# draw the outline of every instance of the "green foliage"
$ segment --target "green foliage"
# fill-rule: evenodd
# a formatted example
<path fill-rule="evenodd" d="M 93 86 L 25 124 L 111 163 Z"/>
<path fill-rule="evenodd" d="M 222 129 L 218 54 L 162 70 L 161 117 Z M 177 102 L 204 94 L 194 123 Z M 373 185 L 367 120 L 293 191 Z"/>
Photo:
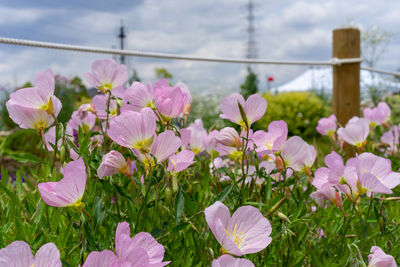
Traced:
<path fill-rule="evenodd" d="M 241 89 L 241 94 L 245 97 L 243 98 L 247 99 L 247 97 L 258 92 L 258 80 L 257 76 L 249 66 L 247 69 L 248 73 L 244 82 L 240 87 Z"/>
<path fill-rule="evenodd" d="M 268 92 L 261 95 L 267 100 L 268 106 L 265 115 L 256 123 L 255 128 L 267 130 L 268 124 L 272 121 L 279 120 L 283 120 L 287 123 L 290 136 L 295 135 L 300 136 L 306 140 L 310 140 L 319 135 L 318 134 L 315 129 L 320 118 L 329 116 L 332 113 L 330 105 L 326 99 L 319 97 L 314 93 L 308 92 L 291 92 L 276 94 L 268 93 Z"/>
<path fill-rule="evenodd" d="M 198 118 L 202 118 L 203 123 L 205 128 L 215 127 L 219 129 L 228 124 L 227 120 L 219 119 L 220 109 L 219 105 L 220 101 L 220 97 L 215 94 L 209 94 L 207 95 L 198 95 L 193 96 L 193 100 L 190 113 L 188 117 L 188 123 L 192 122 Z"/>
<path fill-rule="evenodd" d="M 391 121 L 392 119 L 393 124 L 399 124 L 400 122 L 400 95 L 396 94 L 395 95 L 391 95 L 386 97 L 384 100 L 389 106 L 391 109 Z"/>
<path fill-rule="evenodd" d="M 173 75 L 165 68 L 155 68 L 155 72 L 157 79 L 162 79 L 164 78 L 168 80 L 172 80 L 173 79 Z"/>

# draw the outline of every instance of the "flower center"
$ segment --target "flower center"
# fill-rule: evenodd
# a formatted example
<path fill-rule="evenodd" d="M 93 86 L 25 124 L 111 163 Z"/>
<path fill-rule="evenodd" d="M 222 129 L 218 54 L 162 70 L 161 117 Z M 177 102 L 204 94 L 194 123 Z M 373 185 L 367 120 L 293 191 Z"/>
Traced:
<path fill-rule="evenodd" d="M 105 83 L 101 84 L 98 88 L 102 93 L 103 91 L 103 93 L 113 89 L 113 85 L 110 83 Z"/>
<path fill-rule="evenodd" d="M 47 104 L 40 106 L 40 109 L 44 110 L 49 114 L 54 114 L 55 110 L 54 111 L 54 106 L 52 100 L 52 98 L 50 98 Z"/>
<path fill-rule="evenodd" d="M 229 233 L 226 229 L 224 229 L 226 233 L 232 240 L 237 246 L 239 248 L 241 248 L 244 244 L 245 243 L 244 241 L 247 235 L 243 234 L 243 232 L 238 232 L 237 229 L 237 224 L 235 224 L 234 228 L 233 233 Z"/>

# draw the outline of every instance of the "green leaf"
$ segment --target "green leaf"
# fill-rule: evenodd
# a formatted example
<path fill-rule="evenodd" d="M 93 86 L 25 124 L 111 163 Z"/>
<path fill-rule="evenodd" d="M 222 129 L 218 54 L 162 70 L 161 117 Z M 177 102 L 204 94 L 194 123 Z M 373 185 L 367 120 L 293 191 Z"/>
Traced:
<path fill-rule="evenodd" d="M 22 188 L 22 180 L 20 170 L 18 170 L 16 176 L 16 190 L 18 199 L 21 200 L 23 199 Z"/>
<path fill-rule="evenodd" d="M 9 156 L 15 160 L 22 163 L 31 162 L 38 163 L 42 162 L 42 159 L 30 153 L 18 152 L 20 153 L 10 153 Z"/>
<path fill-rule="evenodd" d="M 184 206 L 184 196 L 182 191 L 182 187 L 179 187 L 179 188 L 175 203 L 176 220 L 176 224 L 179 224 L 180 221 L 182 216 L 183 216 Z"/>
<path fill-rule="evenodd" d="M 223 191 L 220 192 L 212 202 L 211 204 L 215 203 L 217 201 L 221 201 L 222 203 L 232 190 L 233 186 L 233 184 L 230 184 L 230 185 L 226 187 Z"/>

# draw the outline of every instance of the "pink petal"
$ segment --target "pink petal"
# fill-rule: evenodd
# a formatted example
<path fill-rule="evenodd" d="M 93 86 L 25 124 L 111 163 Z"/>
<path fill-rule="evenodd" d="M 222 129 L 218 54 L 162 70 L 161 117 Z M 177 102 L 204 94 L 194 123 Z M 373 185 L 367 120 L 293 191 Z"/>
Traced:
<path fill-rule="evenodd" d="M 165 160 L 170 156 L 176 152 L 181 145 L 181 141 L 179 137 L 175 136 L 174 132 L 170 130 L 166 130 L 157 136 L 153 142 L 153 143 L 150 149 L 150 153 L 156 157 L 159 163 Z"/>
<path fill-rule="evenodd" d="M 29 245 L 23 241 L 14 241 L 6 247 L 2 249 L 0 249 L 0 266 L 13 266 L 30 267 L 33 263 L 33 257 L 32 252 Z"/>
<path fill-rule="evenodd" d="M 107 267 L 114 266 L 116 265 L 113 265 L 119 261 L 115 254 L 112 251 L 108 250 L 104 250 L 100 252 L 95 251 L 90 253 L 86 259 L 85 263 L 84 263 L 83 267 Z"/>
<path fill-rule="evenodd" d="M 55 244 L 53 243 L 48 243 L 44 245 L 37 251 L 37 252 L 35 256 L 33 266 L 42 267 L 61 267 L 62 265 L 60 258 L 60 253 Z"/>
<path fill-rule="evenodd" d="M 217 259 L 213 260 L 212 265 L 212 267 L 254 267 L 254 264 L 250 261 L 246 259 L 239 258 L 235 258 L 229 255 L 226 254 L 221 256 Z"/>
<path fill-rule="evenodd" d="M 244 110 L 247 118 L 250 125 L 261 118 L 265 113 L 267 106 L 267 101 L 259 95 L 258 94 L 254 94 L 254 95 L 249 96 L 244 106 Z"/>

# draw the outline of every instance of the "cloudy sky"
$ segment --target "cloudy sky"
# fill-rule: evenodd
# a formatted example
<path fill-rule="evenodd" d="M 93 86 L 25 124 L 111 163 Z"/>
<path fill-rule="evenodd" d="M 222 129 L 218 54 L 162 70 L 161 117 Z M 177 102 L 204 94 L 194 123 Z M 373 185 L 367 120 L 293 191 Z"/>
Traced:
<path fill-rule="evenodd" d="M 98 0 L 73 0 L 65 1 L 43 0 L 0 0 L 0 36 L 110 48 L 117 45 L 116 35 L 122 19 L 127 29 L 127 49 L 143 51 L 184 54 L 200 56 L 242 58 L 246 53 L 246 6 L 247 0 L 167 0 L 163 1 L 151 0 L 116 0 L 112 1 Z M 258 58 L 305 60 L 328 60 L 331 55 L 331 43 L 332 29 L 345 25 L 354 20 L 363 30 L 374 24 L 382 29 L 391 32 L 393 36 L 385 54 L 377 66 L 391 71 L 400 68 L 400 17 L 397 13 L 400 9 L 400 0 L 331 0 L 317 1 L 309 0 L 291 1 L 253 0 L 255 4 L 255 20 Z M 26 80 L 32 80 L 36 72 L 50 68 L 55 72 L 70 77 L 89 71 L 92 61 L 108 56 L 34 48 L 0 45 L 0 84 L 10 87 L 23 84 Z M 246 74 L 246 65 L 132 58 L 129 58 L 128 65 L 135 68 L 142 80 L 154 80 L 154 67 L 166 67 L 174 76 L 176 81 L 181 80 L 185 82 L 196 92 L 237 91 Z M 275 76 L 275 83 L 280 84 L 294 78 L 310 67 L 278 66 L 256 66 L 261 82 L 260 89 L 265 90 L 265 76 L 270 75 Z"/>

